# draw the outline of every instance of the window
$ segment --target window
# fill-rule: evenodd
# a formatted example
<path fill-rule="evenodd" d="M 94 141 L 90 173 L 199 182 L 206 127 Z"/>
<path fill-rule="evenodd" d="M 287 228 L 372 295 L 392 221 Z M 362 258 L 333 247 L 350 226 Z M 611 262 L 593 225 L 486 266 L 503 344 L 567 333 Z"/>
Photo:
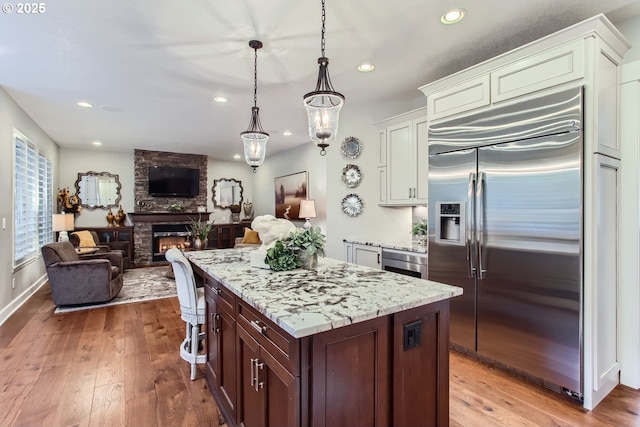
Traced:
<path fill-rule="evenodd" d="M 53 241 L 52 220 L 52 199 L 53 195 L 52 178 L 52 163 L 46 154 L 35 144 L 19 132 L 14 131 L 15 150 L 14 165 L 14 245 L 13 266 L 16 267 L 36 257 L 41 246 Z"/>

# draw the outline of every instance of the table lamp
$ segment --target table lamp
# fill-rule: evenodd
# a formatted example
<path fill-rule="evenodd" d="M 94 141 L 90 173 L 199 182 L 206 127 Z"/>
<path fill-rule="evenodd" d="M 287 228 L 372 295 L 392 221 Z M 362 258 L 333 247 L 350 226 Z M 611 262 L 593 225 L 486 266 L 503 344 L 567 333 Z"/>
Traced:
<path fill-rule="evenodd" d="M 74 230 L 74 214 L 66 214 L 53 214 L 53 231 L 59 232 L 58 241 L 69 241 L 69 239 L 67 231 Z"/>
<path fill-rule="evenodd" d="M 305 200 L 301 200 L 299 213 L 298 218 L 305 218 L 306 222 L 304 223 L 303 228 L 306 229 L 311 228 L 312 226 L 309 220 L 311 218 L 316 218 L 315 204 L 314 200 Z"/>

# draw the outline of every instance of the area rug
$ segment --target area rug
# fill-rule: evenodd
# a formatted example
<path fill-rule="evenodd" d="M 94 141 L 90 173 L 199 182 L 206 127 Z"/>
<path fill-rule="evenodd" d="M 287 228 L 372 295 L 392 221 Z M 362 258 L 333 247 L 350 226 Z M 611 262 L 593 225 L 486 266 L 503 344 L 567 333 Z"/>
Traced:
<path fill-rule="evenodd" d="M 98 308 L 114 305 L 146 301 L 177 296 L 175 280 L 166 277 L 169 266 L 161 267 L 136 268 L 125 270 L 123 278 L 123 286 L 118 295 L 114 299 L 107 303 L 96 304 L 77 306 L 58 306 L 53 313 L 66 313 L 74 311 Z"/>

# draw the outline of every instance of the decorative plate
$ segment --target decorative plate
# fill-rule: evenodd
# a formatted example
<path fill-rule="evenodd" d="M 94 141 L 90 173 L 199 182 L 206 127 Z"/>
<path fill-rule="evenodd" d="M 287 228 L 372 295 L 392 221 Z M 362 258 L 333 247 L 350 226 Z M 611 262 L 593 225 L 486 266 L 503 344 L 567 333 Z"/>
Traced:
<path fill-rule="evenodd" d="M 351 159 L 356 159 L 361 155 L 362 146 L 360 142 L 357 138 L 353 137 L 348 137 L 341 143 L 341 151 L 344 157 Z"/>
<path fill-rule="evenodd" d="M 343 169 L 342 180 L 349 188 L 353 188 L 357 187 L 360 183 L 362 178 L 362 174 L 360 170 L 357 165 L 351 164 L 347 164 Z"/>
<path fill-rule="evenodd" d="M 352 217 L 358 216 L 362 213 L 363 207 L 363 203 L 361 198 L 357 194 L 351 193 L 344 197 L 342 201 L 342 208 L 343 212 Z"/>

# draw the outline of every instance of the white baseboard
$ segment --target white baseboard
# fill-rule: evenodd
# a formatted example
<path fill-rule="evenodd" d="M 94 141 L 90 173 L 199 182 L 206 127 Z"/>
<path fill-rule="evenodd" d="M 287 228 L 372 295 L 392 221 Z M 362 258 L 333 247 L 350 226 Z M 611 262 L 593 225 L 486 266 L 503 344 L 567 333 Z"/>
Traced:
<path fill-rule="evenodd" d="M 44 275 L 12 301 L 4 308 L 0 312 L 0 326 L 16 311 L 37 291 L 48 282 L 48 277 L 45 273 Z"/>

